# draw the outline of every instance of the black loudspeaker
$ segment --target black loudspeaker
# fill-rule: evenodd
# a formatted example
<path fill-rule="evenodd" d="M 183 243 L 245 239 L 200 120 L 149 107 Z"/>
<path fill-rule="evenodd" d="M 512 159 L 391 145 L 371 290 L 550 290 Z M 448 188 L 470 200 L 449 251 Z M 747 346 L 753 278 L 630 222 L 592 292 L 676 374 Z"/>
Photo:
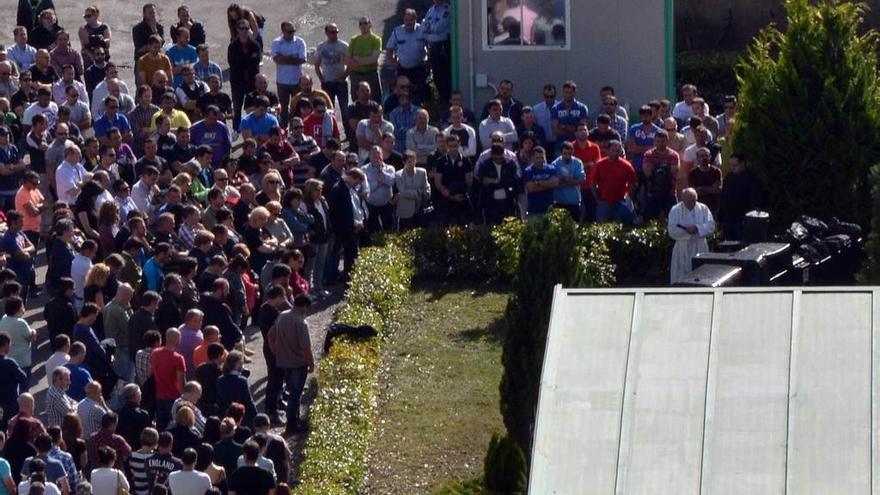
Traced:
<path fill-rule="evenodd" d="M 744 244 L 748 244 L 762 242 L 766 242 L 768 238 L 768 232 L 770 220 L 770 215 L 765 211 L 754 210 L 747 213 L 743 220 L 743 240 Z"/>

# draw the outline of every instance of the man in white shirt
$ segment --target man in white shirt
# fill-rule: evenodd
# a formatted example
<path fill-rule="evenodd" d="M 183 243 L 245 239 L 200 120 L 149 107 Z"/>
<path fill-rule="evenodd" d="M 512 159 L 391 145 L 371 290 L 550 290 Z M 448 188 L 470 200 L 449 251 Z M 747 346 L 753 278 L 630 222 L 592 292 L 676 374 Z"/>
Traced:
<path fill-rule="evenodd" d="M 168 479 L 171 492 L 175 495 L 204 495 L 207 490 L 212 486 L 211 478 L 205 473 L 195 470 L 195 466 L 198 459 L 196 450 L 192 448 L 186 448 L 181 456 L 183 467 L 181 470 L 171 472 Z"/>
<path fill-rule="evenodd" d="M 80 310 L 83 304 L 83 295 L 85 280 L 87 273 L 93 264 L 93 260 L 97 252 L 97 243 L 92 239 L 87 239 L 82 244 L 78 253 L 74 258 L 71 264 L 71 278 L 74 282 L 74 304 L 77 311 Z"/>
<path fill-rule="evenodd" d="M 692 259 L 698 252 L 708 252 L 709 248 L 705 238 L 715 232 L 715 223 L 710 210 L 706 205 L 697 201 L 698 197 L 696 190 L 692 188 L 687 188 L 682 191 L 681 201 L 670 210 L 668 218 L 668 236 L 675 241 L 671 259 L 671 283 L 681 282 L 692 270 Z"/>
<path fill-rule="evenodd" d="M 484 149 L 491 147 L 491 135 L 495 132 L 501 132 L 504 137 L 504 146 L 510 149 L 514 144 L 518 142 L 518 135 L 513 121 L 509 118 L 501 116 L 503 108 L 500 100 L 491 100 L 488 105 L 489 113 L 488 117 L 481 122 L 479 128 L 479 132 L 480 142 Z"/>
<path fill-rule="evenodd" d="M 120 93 L 129 94 L 129 90 L 126 83 L 118 78 L 118 68 L 112 61 L 108 61 L 105 70 L 105 78 L 93 89 L 91 97 L 92 107 L 92 113 L 97 117 L 103 114 L 103 110 L 99 113 L 96 111 L 102 109 L 104 98 L 111 94 L 110 87 L 110 81 L 114 81 L 118 86 Z"/>
<path fill-rule="evenodd" d="M 22 26 L 18 26 L 13 30 L 14 36 L 14 44 L 7 49 L 7 58 L 17 65 L 19 73 L 26 71 L 35 63 L 36 52 L 36 48 L 28 44 L 28 32 L 26 28 Z"/>
<path fill-rule="evenodd" d="M 51 343 L 54 353 L 45 361 L 45 373 L 48 385 L 51 385 L 52 373 L 57 367 L 62 366 L 68 363 L 70 359 L 69 352 L 71 344 L 70 338 L 64 334 L 60 334 L 52 339 Z"/>
<path fill-rule="evenodd" d="M 464 157 L 472 157 L 476 155 L 477 147 L 477 142 L 476 133 L 473 127 L 464 123 L 464 111 L 462 107 L 453 105 L 450 109 L 450 118 L 451 124 L 444 130 L 444 134 L 448 135 L 453 134 L 457 136 L 462 147 L 461 152 Z"/>
<path fill-rule="evenodd" d="M 82 158 L 79 148 L 75 146 L 65 148 L 64 159 L 55 172 L 56 193 L 59 201 L 64 201 L 70 205 L 74 204 L 85 181 L 91 178 L 91 174 L 88 173 L 80 162 Z"/>
<path fill-rule="evenodd" d="M 682 94 L 683 100 L 676 103 L 671 114 L 680 124 L 689 120 L 693 115 L 692 105 L 694 98 L 696 98 L 698 94 L 698 90 L 696 86 L 692 84 L 685 84 L 682 88 Z M 704 103 L 704 115 L 709 115 L 709 110 L 708 105 Z"/>
<path fill-rule="evenodd" d="M 75 70 L 73 66 L 69 64 L 65 64 L 62 69 L 61 79 L 60 79 L 52 85 L 52 100 L 59 105 L 64 104 L 67 100 L 67 87 L 72 86 L 76 88 L 78 92 L 78 99 L 87 105 L 89 104 L 89 97 L 85 85 L 81 82 L 75 79 Z"/>
<path fill-rule="evenodd" d="M 32 125 L 33 117 L 38 114 L 43 114 L 46 118 L 49 129 L 54 126 L 57 120 L 58 106 L 55 102 L 51 101 L 51 91 L 45 87 L 40 87 L 37 92 L 37 100 L 29 105 L 24 112 L 22 119 L 22 124 L 28 128 Z"/>
<path fill-rule="evenodd" d="M 86 396 L 77 406 L 77 414 L 82 422 L 83 430 L 83 437 L 87 438 L 101 429 L 101 421 L 104 414 L 110 410 L 103 398 L 101 394 L 102 388 L 100 382 L 92 381 L 85 386 Z"/>
<path fill-rule="evenodd" d="M 546 84 L 543 89 L 543 101 L 532 106 L 532 112 L 534 115 L 536 123 L 544 130 L 545 137 L 549 143 L 555 143 L 556 137 L 553 131 L 551 110 L 559 101 L 557 98 L 557 90 L 555 84 Z"/>
<path fill-rule="evenodd" d="M 394 205 L 391 204 L 392 190 L 396 179 L 394 167 L 383 162 L 382 154 L 382 148 L 374 145 L 369 152 L 369 163 L 363 167 L 369 191 L 366 200 L 368 208 L 367 226 L 370 233 L 382 230 L 392 230 L 393 224 Z"/>
<path fill-rule="evenodd" d="M 305 42 L 301 37 L 295 36 L 296 29 L 291 22 L 285 21 L 281 23 L 282 35 L 272 41 L 271 52 L 272 58 L 277 66 L 276 82 L 277 86 L 277 93 L 281 107 L 280 126 L 285 129 L 288 123 L 290 98 L 300 91 L 299 83 L 302 76 L 301 65 L 306 62 L 307 47 Z"/>
<path fill-rule="evenodd" d="M 134 202 L 138 210 L 150 216 L 154 210 L 153 199 L 159 192 L 159 188 L 156 184 L 159 176 L 159 170 L 152 166 L 146 166 L 139 179 L 131 189 L 131 198 Z"/>

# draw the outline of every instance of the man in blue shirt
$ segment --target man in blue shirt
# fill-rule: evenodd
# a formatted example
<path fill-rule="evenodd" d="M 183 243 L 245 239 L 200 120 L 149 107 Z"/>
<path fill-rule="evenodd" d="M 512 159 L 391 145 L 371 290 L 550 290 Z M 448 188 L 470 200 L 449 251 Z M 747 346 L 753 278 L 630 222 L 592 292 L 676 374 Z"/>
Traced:
<path fill-rule="evenodd" d="M 279 126 L 279 120 L 273 115 L 268 113 L 269 101 L 267 97 L 261 95 L 256 98 L 256 104 L 254 111 L 242 118 L 240 128 L 243 139 L 256 139 L 259 148 L 268 140 L 269 134 L 269 130 L 273 127 Z"/>
<path fill-rule="evenodd" d="M 177 31 L 177 43 L 166 50 L 166 55 L 171 62 L 174 76 L 174 87 L 180 86 L 183 80 L 180 71 L 183 66 L 192 65 L 198 62 L 199 60 L 196 48 L 189 44 L 190 38 L 189 28 L 181 27 Z"/>
<path fill-rule="evenodd" d="M 534 148 L 532 154 L 532 164 L 523 171 L 523 180 L 527 193 L 527 218 L 537 217 L 546 213 L 554 201 L 554 190 L 559 184 L 558 171 L 556 167 L 546 163 L 546 152 L 544 148 L 539 146 Z"/>
<path fill-rule="evenodd" d="M 406 9 L 404 13 L 404 23 L 394 28 L 386 44 L 386 59 L 391 61 L 396 69 L 397 76 L 405 76 L 410 80 L 413 87 L 411 95 L 416 105 L 428 98 L 427 78 L 428 74 L 425 65 L 427 57 L 427 42 L 421 26 L 417 21 L 417 15 L 415 9 Z"/>
<path fill-rule="evenodd" d="M 92 376 L 88 369 L 83 365 L 86 355 L 86 346 L 81 342 L 73 342 L 69 351 L 70 361 L 64 365 L 70 372 L 71 381 L 66 394 L 77 401 L 81 401 L 86 397 L 85 386 L 92 381 Z"/>
<path fill-rule="evenodd" d="M 626 145 L 627 157 L 634 167 L 638 174 L 642 175 L 642 166 L 644 153 L 654 147 L 654 135 L 661 129 L 653 123 L 653 112 L 650 106 L 644 105 L 639 108 L 639 114 L 641 119 L 641 123 L 633 125 L 629 128 Z"/>
<path fill-rule="evenodd" d="M 5 431 L 7 423 L 16 413 L 17 415 L 19 409 L 17 400 L 20 393 L 27 391 L 27 376 L 15 361 L 7 356 L 10 350 L 11 338 L 6 332 L 0 332 L 0 408 L 4 412 L 0 420 L 0 428 Z"/>
<path fill-rule="evenodd" d="M 451 47 L 450 43 L 451 11 L 450 6 L 446 0 L 434 0 L 422 21 L 421 25 L 425 40 L 428 44 L 429 58 L 433 79 L 438 90 L 441 101 L 449 101 L 451 94 Z"/>
<path fill-rule="evenodd" d="M 556 144 L 559 148 L 562 142 L 567 141 L 574 141 L 577 125 L 583 122 L 587 122 L 588 116 L 588 110 L 587 106 L 576 99 L 577 85 L 572 81 L 567 81 L 562 85 L 563 100 L 555 105 L 550 111 L 553 130 L 557 140 Z"/>
<path fill-rule="evenodd" d="M 555 204 L 569 212 L 574 221 L 580 221 L 581 186 L 585 180 L 585 172 L 583 162 L 579 159 L 573 156 L 574 148 L 571 142 L 566 141 L 561 144 L 561 156 L 554 161 L 551 165 L 557 169 L 559 184 L 557 188 L 553 190 Z"/>
<path fill-rule="evenodd" d="M 127 118 L 119 112 L 119 102 L 116 96 L 110 95 L 104 98 L 105 113 L 94 122 L 94 136 L 98 138 L 102 145 L 109 145 L 109 140 L 107 136 L 108 132 L 111 128 L 118 128 L 124 141 L 129 141 L 132 137 L 131 127 Z"/>

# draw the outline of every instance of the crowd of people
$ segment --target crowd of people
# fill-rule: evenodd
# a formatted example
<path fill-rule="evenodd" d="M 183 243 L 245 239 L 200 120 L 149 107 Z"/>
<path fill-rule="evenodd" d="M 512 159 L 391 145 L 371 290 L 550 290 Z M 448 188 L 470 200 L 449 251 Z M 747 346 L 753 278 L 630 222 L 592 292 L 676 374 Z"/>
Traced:
<path fill-rule="evenodd" d="M 430 225 L 497 224 L 507 217 L 534 218 L 560 207 L 578 221 L 638 222 L 667 216 L 679 197 L 691 212 L 698 196 L 718 216 L 725 235 L 736 239 L 743 214 L 761 201 L 761 191 L 744 158 L 730 153 L 730 138 L 736 116 L 736 97 L 725 97 L 723 113 L 714 118 L 693 85 L 683 87 L 683 101 L 656 100 L 639 107 L 634 125 L 610 85 L 600 89 L 602 107 L 592 112 L 577 97 L 577 83 L 547 84 L 535 105 L 524 105 L 506 79 L 477 115 L 450 86 L 449 4 L 436 0 L 422 19 L 410 8 L 386 41 L 373 33 L 369 17 L 358 20 L 359 33 L 346 44 L 334 22 L 325 26 L 326 39 L 311 54 L 292 22 L 282 22 L 280 35 L 264 43 L 276 68 L 275 92 L 262 72 L 265 20 L 256 11 L 234 4 L 227 9 L 229 33 L 225 71 L 212 57 L 203 25 L 181 4 L 176 23 L 165 29 L 153 4 L 143 5 L 143 20 L 133 27 L 134 80 L 122 81 L 115 60 L 125 58 L 97 6 L 86 7 L 74 48 L 69 31 L 60 26 L 51 0 L 20 0 L 13 45 L 0 52 L 0 219 L 7 229 L 0 240 L 0 393 L 1 493 L 135 493 L 140 494 L 283 493 L 290 478 L 290 452 L 284 438 L 309 428 L 300 415 L 300 396 L 314 364 L 306 315 L 313 301 L 328 297 L 330 286 L 346 283 L 360 247 L 375 233 Z M 39 338 L 24 316 L 28 301 L 46 291 L 49 299 L 43 308 L 52 354 L 45 362 L 46 403 L 37 405 L 29 390 L 38 383 L 32 360 Z M 246 364 L 263 358 L 268 370 L 263 412 L 257 411 Z M 260 350 L 247 349 L 243 329 L 258 326 L 265 342 Z M 390 88 L 382 88 L 378 67 L 382 56 L 397 71 Z M 434 88 L 445 111 L 430 115 Z M 701 236 L 692 225 L 683 225 L 677 236 Z M 36 280 L 37 261 L 47 263 L 46 280 Z M 317 81 L 302 71 L 305 63 L 313 64 Z M 270 429 L 286 425 L 283 437 Z"/>

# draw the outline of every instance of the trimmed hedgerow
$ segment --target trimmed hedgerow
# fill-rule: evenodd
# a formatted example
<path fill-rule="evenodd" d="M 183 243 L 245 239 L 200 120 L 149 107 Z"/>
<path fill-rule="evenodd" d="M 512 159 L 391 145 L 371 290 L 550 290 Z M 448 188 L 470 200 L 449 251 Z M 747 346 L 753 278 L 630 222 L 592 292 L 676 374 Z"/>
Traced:
<path fill-rule="evenodd" d="M 306 443 L 301 471 L 301 483 L 296 490 L 297 494 L 308 495 L 347 494 L 360 492 L 367 465 L 366 454 L 373 432 L 377 406 L 377 377 L 381 361 L 380 351 L 381 336 L 392 330 L 397 312 L 408 294 L 412 271 L 409 251 L 390 246 L 363 249 L 353 269 L 350 287 L 346 293 L 344 305 L 337 315 L 338 322 L 354 326 L 371 325 L 379 331 L 380 337 L 359 340 L 343 338 L 336 340 L 329 353 L 322 359 L 318 374 L 319 390 L 310 414 L 311 433 Z"/>

